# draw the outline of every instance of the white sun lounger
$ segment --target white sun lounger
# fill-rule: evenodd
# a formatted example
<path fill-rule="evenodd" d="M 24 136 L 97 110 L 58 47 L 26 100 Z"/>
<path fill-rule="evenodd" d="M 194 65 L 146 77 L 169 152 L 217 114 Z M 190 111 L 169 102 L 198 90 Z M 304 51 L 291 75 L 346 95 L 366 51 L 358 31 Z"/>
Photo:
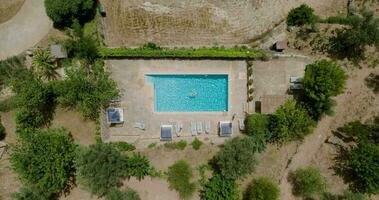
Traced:
<path fill-rule="evenodd" d="M 196 136 L 197 135 L 197 131 L 196 124 L 195 122 L 191 122 L 191 134 L 192 136 Z"/>
<path fill-rule="evenodd" d="M 239 124 L 239 128 L 241 131 L 245 130 L 245 124 L 243 119 L 238 119 Z"/>
<path fill-rule="evenodd" d="M 206 121 L 205 124 L 205 133 L 209 134 L 211 130 L 211 122 L 210 121 Z"/>
<path fill-rule="evenodd" d="M 177 122 L 175 126 L 176 132 L 177 137 L 180 137 L 180 134 L 183 128 L 183 124 L 181 122 Z"/>
<path fill-rule="evenodd" d="M 145 124 L 140 122 L 136 122 L 134 125 L 134 128 L 137 128 L 141 130 L 145 130 L 146 128 Z"/>
<path fill-rule="evenodd" d="M 201 121 L 198 121 L 196 125 L 197 127 L 197 132 L 200 134 L 204 133 L 203 124 Z"/>

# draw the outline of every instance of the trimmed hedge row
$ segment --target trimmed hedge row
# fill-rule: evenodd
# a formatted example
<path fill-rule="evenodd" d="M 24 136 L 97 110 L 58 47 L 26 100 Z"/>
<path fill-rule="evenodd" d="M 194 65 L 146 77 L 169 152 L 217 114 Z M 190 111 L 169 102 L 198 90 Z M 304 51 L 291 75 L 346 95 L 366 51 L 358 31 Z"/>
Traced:
<path fill-rule="evenodd" d="M 268 59 L 268 53 L 263 51 L 251 48 L 244 47 L 222 48 L 224 47 L 201 48 L 158 48 L 154 49 L 141 47 L 142 48 L 103 48 L 99 50 L 99 55 L 103 57 L 126 58 L 171 58 L 194 59 L 252 59 Z"/>

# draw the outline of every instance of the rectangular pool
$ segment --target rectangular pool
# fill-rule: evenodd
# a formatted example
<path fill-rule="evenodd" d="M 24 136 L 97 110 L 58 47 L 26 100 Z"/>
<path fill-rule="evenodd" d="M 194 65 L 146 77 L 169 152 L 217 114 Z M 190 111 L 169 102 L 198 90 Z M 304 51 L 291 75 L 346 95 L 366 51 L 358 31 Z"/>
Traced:
<path fill-rule="evenodd" d="M 224 112 L 228 111 L 228 75 L 224 74 L 206 74 L 202 75 L 194 74 L 168 74 L 163 75 L 159 74 L 160 75 L 145 75 L 146 80 L 154 86 L 154 104 L 156 112 Z"/>

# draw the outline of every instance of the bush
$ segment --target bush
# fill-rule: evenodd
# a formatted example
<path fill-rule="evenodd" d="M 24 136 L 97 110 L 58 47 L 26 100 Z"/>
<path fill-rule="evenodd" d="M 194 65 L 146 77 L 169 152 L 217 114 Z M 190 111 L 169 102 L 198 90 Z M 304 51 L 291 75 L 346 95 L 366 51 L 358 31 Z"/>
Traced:
<path fill-rule="evenodd" d="M 290 26 L 302 26 L 308 24 L 314 24 L 316 20 L 316 16 L 314 13 L 314 9 L 305 4 L 302 4 L 302 5 L 296 8 L 293 8 L 289 13 L 287 17 L 287 25 Z"/>
<path fill-rule="evenodd" d="M 50 17 L 56 26 L 71 26 L 74 19 L 78 19 L 83 23 L 89 20 L 93 17 L 94 13 L 95 5 L 95 0 L 45 0 L 45 6 L 47 15 Z"/>
<path fill-rule="evenodd" d="M 139 180 L 143 179 L 145 176 L 149 175 L 152 168 L 150 164 L 150 162 L 147 157 L 144 156 L 139 154 L 133 154 L 131 157 L 127 158 L 127 168 L 126 166 L 127 171 L 127 175 L 128 177 L 133 176 L 137 178 Z"/>
<path fill-rule="evenodd" d="M 98 143 L 82 149 L 81 150 L 78 155 L 76 163 L 77 175 L 79 183 L 86 187 L 90 192 L 99 196 L 103 196 L 120 183 L 122 177 L 126 176 L 127 158 L 121 155 L 121 153 L 115 148 L 112 145 L 103 143 Z"/>
<path fill-rule="evenodd" d="M 344 90 L 347 77 L 344 71 L 338 66 L 333 62 L 325 60 L 320 60 L 306 66 L 304 78 L 303 83 L 305 92 L 303 102 L 308 110 L 310 114 L 314 119 L 318 119 L 324 114 L 331 114 L 333 105 L 331 97 L 341 94 Z"/>
<path fill-rule="evenodd" d="M 237 185 L 234 180 L 226 179 L 220 175 L 217 174 L 211 178 L 207 184 L 206 184 L 201 192 L 201 199 L 204 200 L 240 200 L 240 193 Z"/>
<path fill-rule="evenodd" d="M 198 150 L 199 150 L 203 143 L 204 142 L 202 142 L 197 138 L 195 138 L 193 142 L 191 144 L 193 148 L 193 149 Z"/>
<path fill-rule="evenodd" d="M 50 199 L 48 195 L 42 191 L 39 190 L 39 189 L 27 187 L 22 187 L 19 191 L 19 192 L 12 194 L 12 199 L 15 200 L 48 200 Z"/>
<path fill-rule="evenodd" d="M 306 168 L 297 170 L 292 174 L 291 181 L 293 185 L 293 190 L 295 195 L 301 196 L 307 198 L 311 198 L 315 196 L 320 195 L 325 191 L 326 187 L 326 182 L 324 177 L 323 177 L 318 169 L 312 167 L 308 167 Z"/>
<path fill-rule="evenodd" d="M 111 143 L 111 144 L 116 147 L 119 151 L 132 151 L 136 149 L 134 145 L 126 142 L 120 141 L 121 142 L 117 142 Z"/>
<path fill-rule="evenodd" d="M 19 133 L 20 138 L 17 145 L 12 149 L 11 160 L 12 167 L 16 171 L 23 182 L 48 196 L 60 193 L 69 186 L 69 183 L 72 178 L 74 171 L 74 162 L 76 147 L 73 139 L 65 129 L 50 129 L 48 130 L 39 130 L 35 131 L 21 130 Z"/>
<path fill-rule="evenodd" d="M 251 138 L 233 138 L 225 143 L 224 148 L 216 155 L 214 159 L 216 171 L 220 172 L 221 175 L 228 179 L 236 179 L 243 178 L 252 172 L 256 163 L 257 163 L 255 159 L 254 154 L 257 150 L 255 145 Z"/>
<path fill-rule="evenodd" d="M 56 72 L 57 66 L 55 66 L 54 61 L 51 55 L 50 51 L 43 49 L 38 48 L 33 54 L 32 69 L 35 74 L 40 78 L 42 78 L 46 80 L 51 80 L 55 79 L 60 75 Z"/>
<path fill-rule="evenodd" d="M 369 200 L 369 198 L 365 195 L 360 193 L 356 193 L 349 191 L 345 191 L 343 195 L 334 195 L 329 193 L 325 193 L 322 197 L 321 200 Z"/>
<path fill-rule="evenodd" d="M 2 125 L 1 120 L 1 116 L 0 119 L 0 140 L 1 140 L 5 139 L 6 135 L 5 127 Z"/>
<path fill-rule="evenodd" d="M 167 176 L 168 174 L 168 181 L 171 189 L 175 189 L 179 194 L 182 199 L 186 199 L 190 198 L 193 194 L 195 190 L 195 184 L 190 182 L 190 181 L 192 177 L 192 171 L 188 163 L 182 160 L 179 160 L 171 166 L 168 169 Z"/>
<path fill-rule="evenodd" d="M 140 198 L 137 192 L 129 188 L 126 188 L 128 189 L 121 191 L 116 189 L 112 189 L 105 197 L 105 200 L 140 200 Z"/>
<path fill-rule="evenodd" d="M 253 182 L 250 186 L 247 191 L 245 200 L 279 200 L 279 197 L 280 191 L 277 185 L 278 184 L 273 183 L 270 179 L 262 177 L 255 180 Z"/>
<path fill-rule="evenodd" d="M 218 47 L 208 48 L 203 47 L 203 48 L 192 49 L 186 48 L 162 48 L 154 49 L 141 47 L 143 48 L 104 48 L 99 50 L 99 55 L 105 57 L 113 57 L 136 58 L 171 58 L 194 59 L 204 59 L 208 58 L 227 59 L 258 59 L 265 56 L 268 57 L 266 52 L 251 48 L 248 49 L 240 47 L 228 48 L 222 48 Z"/>
<path fill-rule="evenodd" d="M 270 133 L 269 128 L 269 119 L 270 119 L 268 115 L 260 114 L 249 114 L 246 119 L 246 128 L 247 132 L 246 133 L 250 136 L 258 136 L 256 135 L 262 136 L 265 138 L 269 138 Z"/>
<path fill-rule="evenodd" d="M 164 144 L 164 148 L 165 147 L 169 149 L 175 149 L 184 150 L 187 145 L 187 142 L 185 140 L 181 140 L 177 142 L 168 142 Z"/>
<path fill-rule="evenodd" d="M 300 140 L 302 139 L 311 132 L 314 125 L 314 121 L 310 117 L 305 109 L 300 106 L 297 106 L 293 100 L 288 100 L 284 105 L 280 106 L 277 110 L 273 115 L 270 121 L 270 125 L 272 134 L 271 140 L 281 143 L 285 143 L 294 140 Z"/>

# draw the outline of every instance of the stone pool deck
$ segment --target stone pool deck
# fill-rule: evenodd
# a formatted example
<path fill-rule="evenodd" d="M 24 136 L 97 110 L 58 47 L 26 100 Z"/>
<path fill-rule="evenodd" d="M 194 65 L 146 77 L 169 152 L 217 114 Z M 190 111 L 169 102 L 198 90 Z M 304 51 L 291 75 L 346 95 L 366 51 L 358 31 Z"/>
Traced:
<path fill-rule="evenodd" d="M 102 126 L 102 136 L 104 141 L 124 141 L 133 143 L 137 146 L 146 146 L 152 143 L 159 142 L 160 138 L 160 124 L 173 124 L 180 123 L 184 125 L 179 138 L 174 133 L 173 137 L 173 141 L 184 140 L 191 142 L 194 138 L 191 134 L 191 122 L 211 122 L 211 133 L 198 135 L 197 137 L 202 140 L 217 144 L 221 143 L 226 139 L 218 136 L 218 121 L 233 121 L 233 136 L 239 136 L 238 119 L 244 119 L 247 99 L 247 88 L 246 61 L 231 61 L 201 60 L 197 61 L 189 60 L 128 60 L 108 60 L 106 64 L 111 73 L 111 77 L 117 82 L 118 86 L 121 90 L 121 100 L 116 106 L 124 109 L 124 124 L 119 126 L 110 127 L 103 123 Z M 229 79 L 228 93 L 228 112 L 175 112 L 163 113 L 154 111 L 154 91 L 152 85 L 145 81 L 145 74 L 227 74 Z M 137 121 L 146 124 L 146 130 L 141 130 L 133 127 Z"/>

